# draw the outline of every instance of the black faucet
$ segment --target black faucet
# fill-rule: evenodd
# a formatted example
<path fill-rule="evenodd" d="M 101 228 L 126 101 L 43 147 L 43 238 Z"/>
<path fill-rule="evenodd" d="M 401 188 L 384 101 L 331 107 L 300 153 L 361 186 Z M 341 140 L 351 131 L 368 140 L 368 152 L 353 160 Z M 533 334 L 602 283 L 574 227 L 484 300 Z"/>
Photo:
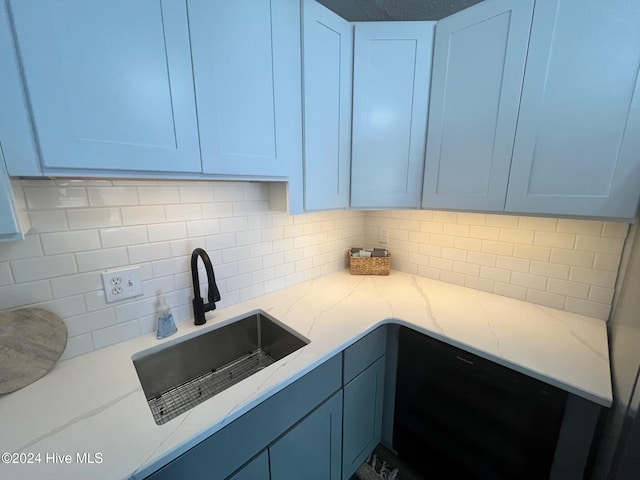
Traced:
<path fill-rule="evenodd" d="M 215 302 L 220 301 L 221 297 L 216 282 L 211 261 L 207 253 L 201 248 L 197 248 L 192 252 L 191 259 L 191 268 L 194 293 L 193 305 L 194 321 L 194 325 L 202 325 L 206 323 L 205 312 L 216 309 Z M 208 285 L 208 303 L 205 304 L 200 294 L 200 287 L 197 262 L 199 257 L 202 258 L 207 275 Z"/>

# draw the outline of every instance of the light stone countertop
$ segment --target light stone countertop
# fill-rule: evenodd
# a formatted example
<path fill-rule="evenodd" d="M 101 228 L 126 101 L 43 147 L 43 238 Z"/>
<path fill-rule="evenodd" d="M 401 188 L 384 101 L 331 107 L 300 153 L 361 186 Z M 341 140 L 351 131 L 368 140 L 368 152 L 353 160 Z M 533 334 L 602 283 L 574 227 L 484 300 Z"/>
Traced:
<path fill-rule="evenodd" d="M 161 426 L 154 423 L 131 360 L 131 355 L 161 342 L 151 334 L 60 363 L 48 375 L 22 390 L 0 397 L 0 451 L 40 455 L 40 463 L 22 464 L 0 464 L 0 478 L 27 479 L 86 479 L 143 478 L 235 419 L 383 323 L 405 325 L 556 386 L 604 406 L 610 406 L 612 401 L 606 323 L 600 320 L 394 271 L 388 276 L 351 276 L 346 271 L 332 274 L 207 314 L 208 322 L 202 327 L 180 323 L 178 335 L 215 328 L 240 315 L 260 308 L 311 340 L 310 344 Z M 97 463 L 78 463 L 77 455 L 85 453 Z M 60 463 L 63 455 L 71 455 L 71 464 Z"/>

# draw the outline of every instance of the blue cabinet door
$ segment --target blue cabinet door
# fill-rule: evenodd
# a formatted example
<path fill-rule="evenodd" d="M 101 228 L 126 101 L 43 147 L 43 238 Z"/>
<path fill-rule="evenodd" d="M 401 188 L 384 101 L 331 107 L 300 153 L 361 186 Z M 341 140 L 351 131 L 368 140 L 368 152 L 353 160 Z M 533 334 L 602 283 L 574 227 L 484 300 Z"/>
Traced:
<path fill-rule="evenodd" d="M 202 155 L 204 172 L 231 175 L 287 176 L 290 162 L 301 162 L 302 149 L 301 110 L 300 3 L 287 0 L 189 0 L 188 7 Z"/>
<path fill-rule="evenodd" d="M 351 110 L 353 54 L 353 25 L 313 0 L 305 0 L 303 4 L 303 47 L 304 51 L 303 70 L 304 94 L 304 194 L 305 210 L 346 208 L 349 204 L 351 153 Z"/>
<path fill-rule="evenodd" d="M 96 0 L 49 0 L 35 3 L 18 0 L 11 0 L 10 5 L 15 23 L 17 38 L 45 173 L 62 171 L 70 175 L 78 169 L 201 172 L 197 131 L 186 7 L 181 0 L 100 1 Z"/>
<path fill-rule="evenodd" d="M 383 356 L 344 387 L 343 428 L 343 444 L 342 479 L 349 479 L 362 463 L 379 443 L 381 439 L 385 366 L 385 356 Z"/>
<path fill-rule="evenodd" d="M 533 9 L 533 0 L 488 0 L 438 21 L 436 28 L 422 204 L 423 208 L 442 208 L 502 211 L 505 203 L 509 173 Z"/>
<path fill-rule="evenodd" d="M 271 480 L 290 480 L 294 479 L 317 480 L 339 480 L 341 476 L 342 418 L 342 390 L 340 390 L 303 420 L 286 433 L 269 448 Z"/>
<path fill-rule="evenodd" d="M 640 65 L 640 3 L 636 1 L 604 2 L 597 0 L 549 0 L 536 3 L 533 21 L 507 198 L 506 211 L 632 218 L 636 212 L 640 181 L 640 155 L 638 151 L 640 95 L 638 76 Z"/>
<path fill-rule="evenodd" d="M 263 452 L 249 462 L 234 474 L 229 477 L 228 480 L 270 480 L 269 469 L 269 464 L 268 451 L 264 450 Z"/>
<path fill-rule="evenodd" d="M 0 73 L 0 122 L 0 138 L 5 156 L 6 168 L 10 175 L 19 176 L 36 176 L 41 175 L 41 168 L 30 116 L 23 85 L 21 72 L 8 15 L 6 2 L 0 2 Z"/>
<path fill-rule="evenodd" d="M 435 22 L 372 22 L 355 24 L 353 105 L 351 206 L 358 208 L 399 207 L 419 207 L 423 175 L 431 62 Z"/>

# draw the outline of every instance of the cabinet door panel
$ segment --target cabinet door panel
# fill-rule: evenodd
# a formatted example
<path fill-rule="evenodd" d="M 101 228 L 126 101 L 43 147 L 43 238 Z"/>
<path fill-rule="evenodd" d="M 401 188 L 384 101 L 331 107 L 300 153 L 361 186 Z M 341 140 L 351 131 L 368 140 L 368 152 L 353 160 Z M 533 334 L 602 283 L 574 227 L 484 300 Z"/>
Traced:
<path fill-rule="evenodd" d="M 305 129 L 304 146 L 305 210 L 312 210 L 348 207 L 349 199 L 351 155 L 351 108 L 353 40 L 353 25 L 343 19 L 313 0 L 305 0 L 303 11 L 304 35 L 304 120 Z"/>
<path fill-rule="evenodd" d="M 40 2 L 36 8 L 32 2 L 14 1 L 10 3 L 16 24 L 17 36 L 44 167 L 78 169 L 108 169 L 197 172 L 201 170 L 199 155 L 186 9 L 182 1 L 147 0 L 133 3 L 123 0 L 109 1 L 65 0 Z"/>
<path fill-rule="evenodd" d="M 0 2 L 0 73 L 0 106 L 0 138 L 5 156 L 6 167 L 10 175 L 19 176 L 36 176 L 41 175 L 40 159 L 38 154 L 29 111 L 25 94 L 21 72 L 5 2 Z"/>
<path fill-rule="evenodd" d="M 371 22 L 355 24 L 352 171 L 351 207 L 419 207 L 423 174 L 431 58 L 435 22 Z"/>
<path fill-rule="evenodd" d="M 428 208 L 484 209 L 498 211 L 504 209 L 521 90 L 534 1 L 508 0 L 489 0 L 438 21 L 436 31 L 422 206 Z"/>
<path fill-rule="evenodd" d="M 625 142 L 638 137 L 637 111 L 639 102 L 638 73 L 640 66 L 640 8 L 639 2 L 621 1 L 614 6 L 595 0 L 558 0 L 538 3 L 534 16 L 506 206 L 507 211 L 621 217 L 632 218 L 636 210 L 640 180 L 640 159 L 637 153 L 630 155 Z"/>
<path fill-rule="evenodd" d="M 344 387 L 343 432 L 343 478 L 349 478 L 357 469 L 381 440 L 382 413 L 384 389 L 385 357 L 383 356 L 352 381 Z"/>
<path fill-rule="evenodd" d="M 189 0 L 188 6 L 204 173 L 239 175 L 272 175 L 283 176 L 288 173 L 288 163 L 297 153 L 297 162 L 301 161 L 300 84 L 300 8 L 295 3 L 281 0 L 240 0 L 231 2 L 219 0 Z"/>
<path fill-rule="evenodd" d="M 265 450 L 228 479 L 229 480 L 269 480 L 269 464 L 268 451 Z"/>
<path fill-rule="evenodd" d="M 340 462 L 341 458 L 342 436 L 342 391 L 339 391 L 322 405 L 289 431 L 269 448 L 271 473 L 271 480 L 289 480 L 294 479 L 317 480 L 339 480 L 341 476 Z"/>

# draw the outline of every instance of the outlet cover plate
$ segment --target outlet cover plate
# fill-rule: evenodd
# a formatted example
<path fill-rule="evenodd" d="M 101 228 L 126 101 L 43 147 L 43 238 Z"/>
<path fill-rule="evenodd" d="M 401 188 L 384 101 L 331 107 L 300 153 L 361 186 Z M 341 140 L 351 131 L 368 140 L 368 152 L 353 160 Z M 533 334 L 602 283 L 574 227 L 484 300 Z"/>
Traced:
<path fill-rule="evenodd" d="M 102 273 L 102 277 L 105 294 L 106 302 L 111 303 L 143 295 L 142 284 L 140 274 L 140 270 L 138 266 L 121 269 L 108 271 Z"/>

